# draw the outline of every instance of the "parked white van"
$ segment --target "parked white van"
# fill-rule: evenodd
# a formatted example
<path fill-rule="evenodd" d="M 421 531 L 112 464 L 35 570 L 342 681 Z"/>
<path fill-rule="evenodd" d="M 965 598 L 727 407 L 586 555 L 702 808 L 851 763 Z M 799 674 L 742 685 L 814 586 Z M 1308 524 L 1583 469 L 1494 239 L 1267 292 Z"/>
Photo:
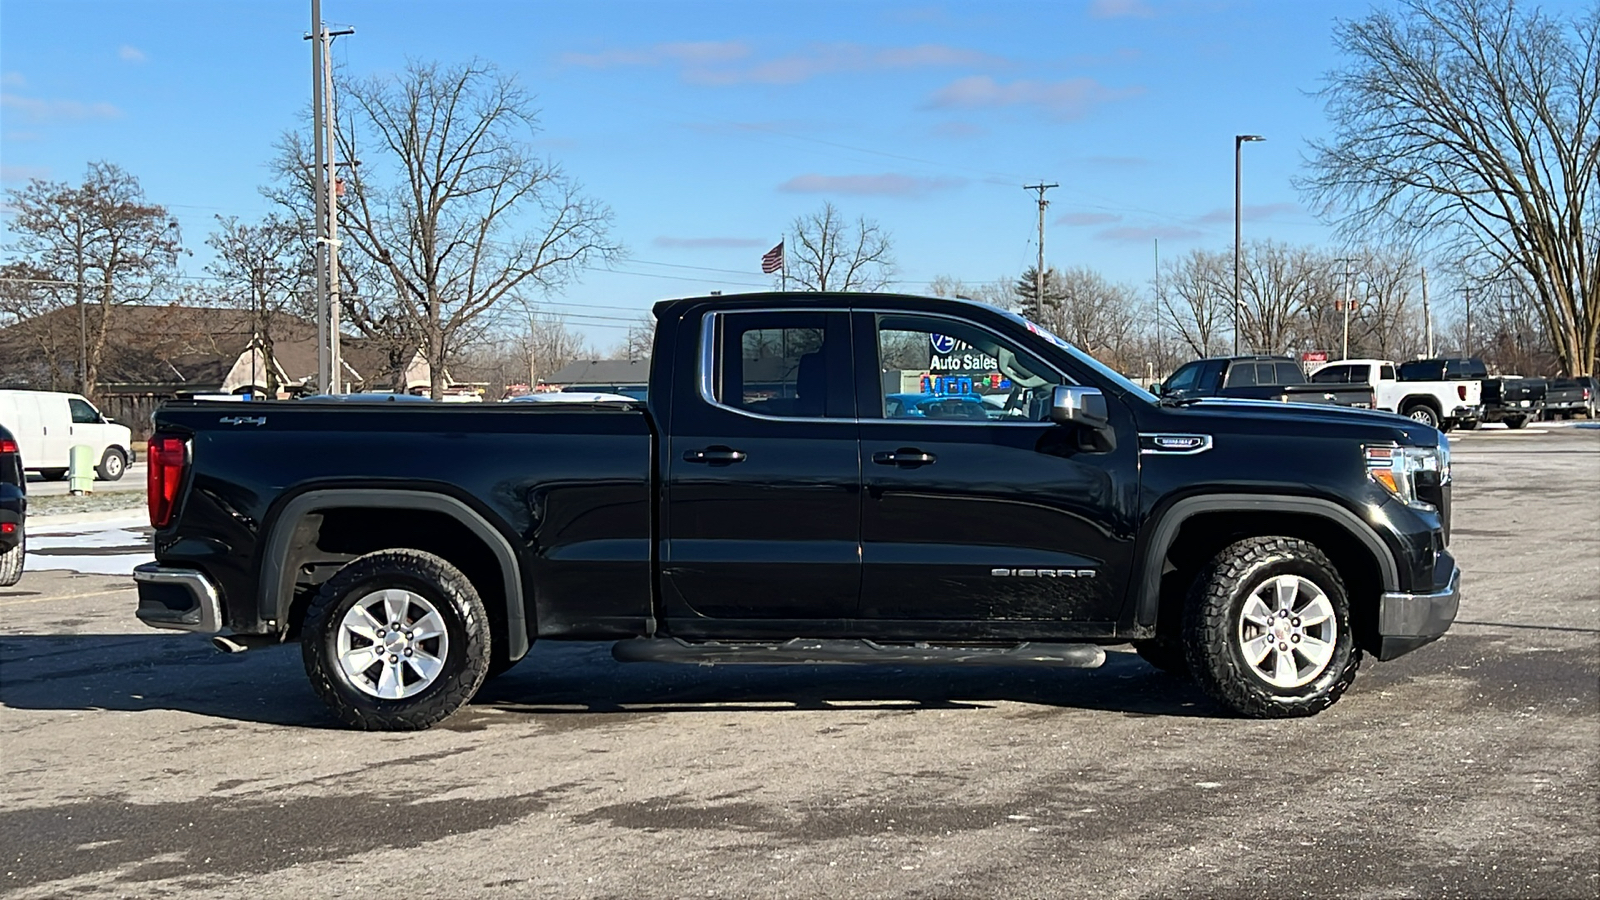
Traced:
<path fill-rule="evenodd" d="M 134 458 L 129 428 L 106 418 L 83 396 L 70 393 L 21 390 L 0 390 L 0 423 L 12 432 L 18 444 L 25 470 L 39 473 L 48 480 L 57 480 L 67 475 L 71 449 L 74 445 L 89 445 L 98 464 L 96 470 L 100 479 L 118 481 Z"/>

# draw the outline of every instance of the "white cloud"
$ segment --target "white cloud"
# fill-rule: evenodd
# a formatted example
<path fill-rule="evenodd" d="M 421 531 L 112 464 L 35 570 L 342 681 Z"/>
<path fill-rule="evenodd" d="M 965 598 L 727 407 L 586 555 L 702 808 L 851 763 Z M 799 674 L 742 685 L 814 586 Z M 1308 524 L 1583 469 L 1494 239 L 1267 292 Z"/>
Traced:
<path fill-rule="evenodd" d="M 124 44 L 119 48 L 118 57 L 124 61 L 135 63 L 141 63 L 145 62 L 147 58 L 145 53 L 139 49 L 131 45 Z"/>
<path fill-rule="evenodd" d="M 780 191 L 795 193 L 833 193 L 837 194 L 918 197 L 934 191 L 958 188 L 967 183 L 963 178 L 924 178 L 894 173 L 886 173 L 875 175 L 842 175 L 836 176 L 808 173 L 790 179 L 779 186 Z"/>
<path fill-rule="evenodd" d="M 1112 89 L 1091 78 L 1077 78 L 1056 82 L 1025 80 L 1002 83 L 989 76 L 969 76 L 950 83 L 933 94 L 927 105 L 931 108 L 979 109 L 1018 106 L 1036 106 L 1049 111 L 1064 120 L 1082 117 L 1093 106 L 1143 94 L 1143 87 Z"/>
<path fill-rule="evenodd" d="M 0 77 L 0 85 L 7 87 L 24 87 L 26 84 L 26 78 L 19 72 L 4 72 Z"/>
<path fill-rule="evenodd" d="M 1089 12 L 1092 17 L 1100 19 L 1121 18 L 1151 18 L 1155 14 L 1144 0 L 1095 0 L 1091 4 Z"/>
<path fill-rule="evenodd" d="M 1009 65 L 1004 59 L 978 51 L 940 44 L 923 44 L 899 47 L 873 47 L 846 42 L 813 45 L 798 53 L 762 60 L 752 59 L 753 49 L 743 41 L 717 42 L 663 43 L 641 48 L 624 48 L 591 53 L 566 53 L 559 58 L 564 64 L 594 68 L 668 65 L 679 69 L 680 77 L 690 83 L 707 85 L 762 84 L 796 84 L 819 76 L 839 73 L 949 67 L 989 67 Z"/>
<path fill-rule="evenodd" d="M 1290 202 L 1257 205 L 1247 204 L 1240 209 L 1241 219 L 1257 221 L 1268 219 L 1284 214 L 1291 214 L 1303 212 L 1297 204 Z M 1234 211 L 1232 206 L 1214 209 L 1196 218 L 1195 222 L 1203 224 L 1219 224 L 1233 221 Z"/>
<path fill-rule="evenodd" d="M 0 108 L 12 111 L 31 121 L 73 121 L 120 118 L 123 114 L 121 110 L 109 103 L 85 103 L 73 100 L 49 100 L 23 96 L 11 93 L 0 93 Z"/>
<path fill-rule="evenodd" d="M 0 181 L 9 182 L 26 181 L 34 178 L 47 179 L 50 173 L 49 167 L 21 165 L 0 165 Z"/>
<path fill-rule="evenodd" d="M 724 237 L 703 237 L 685 238 L 666 236 L 657 236 L 652 242 L 654 246 L 671 249 L 720 249 L 765 247 L 769 242 L 763 239 Z"/>

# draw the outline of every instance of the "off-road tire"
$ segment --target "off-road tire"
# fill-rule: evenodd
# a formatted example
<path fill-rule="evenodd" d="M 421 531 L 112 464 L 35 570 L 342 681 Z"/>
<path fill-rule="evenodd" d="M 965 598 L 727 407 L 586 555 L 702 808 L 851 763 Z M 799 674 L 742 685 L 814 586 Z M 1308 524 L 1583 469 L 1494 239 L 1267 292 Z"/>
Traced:
<path fill-rule="evenodd" d="M 106 450 L 100 463 L 96 468 L 96 473 L 101 480 L 108 481 L 119 481 L 126 472 L 127 460 L 120 450 L 113 447 Z"/>
<path fill-rule="evenodd" d="M 1402 413 L 1406 417 L 1435 428 L 1440 428 L 1440 417 L 1428 403 L 1416 402 L 1406 406 Z"/>
<path fill-rule="evenodd" d="M 1503 420 L 1509 429 L 1522 429 L 1528 422 L 1528 417 L 1514 417 Z"/>
<path fill-rule="evenodd" d="M 1187 598 L 1184 619 L 1185 648 L 1192 674 L 1204 692 L 1233 712 L 1249 718 L 1282 718 L 1314 715 L 1336 702 L 1352 682 L 1361 661 L 1361 650 L 1355 645 L 1347 591 L 1336 569 L 1322 551 L 1308 541 L 1282 536 L 1248 538 L 1228 546 L 1209 562 L 1194 583 Z M 1236 636 L 1245 601 L 1269 579 L 1290 573 L 1312 582 L 1329 600 L 1337 626 L 1333 656 L 1314 680 L 1297 688 L 1277 688 L 1256 674 L 1237 645 Z"/>
<path fill-rule="evenodd" d="M 1165 637 L 1131 642 L 1138 656 L 1156 668 L 1171 675 L 1187 678 L 1191 675 L 1186 652 L 1181 639 Z"/>
<path fill-rule="evenodd" d="M 302 632 L 302 658 L 313 689 L 342 721 L 360 730 L 423 730 L 446 718 L 471 699 L 483 683 L 489 664 L 490 633 L 487 614 L 477 591 L 462 572 L 439 556 L 417 550 L 393 549 L 366 554 L 348 563 L 323 585 L 307 609 Z M 447 630 L 449 645 L 442 669 L 432 684 L 414 696 L 392 700 L 372 696 L 353 685 L 340 666 L 336 650 L 339 626 L 351 606 L 374 591 L 396 587 L 424 596 L 437 608 Z"/>
<path fill-rule="evenodd" d="M 0 587 L 8 587 L 18 583 L 23 573 L 26 541 L 25 530 L 17 545 L 9 550 L 0 554 Z"/>

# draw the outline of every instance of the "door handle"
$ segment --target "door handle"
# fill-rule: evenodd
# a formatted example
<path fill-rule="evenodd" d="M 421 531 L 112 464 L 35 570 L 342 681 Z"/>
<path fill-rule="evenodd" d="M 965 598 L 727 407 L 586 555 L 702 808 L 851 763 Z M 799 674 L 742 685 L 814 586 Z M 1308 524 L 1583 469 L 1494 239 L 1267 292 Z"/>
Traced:
<path fill-rule="evenodd" d="M 936 462 L 937 457 L 933 454 L 925 452 L 915 448 L 900 448 L 894 451 L 882 451 L 874 453 L 872 457 L 872 462 L 883 465 L 910 466 L 928 465 Z"/>
<path fill-rule="evenodd" d="M 682 455 L 685 462 L 716 464 L 728 464 L 740 462 L 747 458 L 747 453 L 718 445 L 700 450 L 689 450 Z"/>

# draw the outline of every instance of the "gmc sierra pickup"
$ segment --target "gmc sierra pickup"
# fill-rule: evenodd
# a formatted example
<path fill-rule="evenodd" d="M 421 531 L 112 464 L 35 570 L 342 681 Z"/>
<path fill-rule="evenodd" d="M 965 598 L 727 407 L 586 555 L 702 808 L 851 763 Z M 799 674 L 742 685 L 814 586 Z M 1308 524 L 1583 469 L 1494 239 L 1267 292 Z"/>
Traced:
<path fill-rule="evenodd" d="M 172 403 L 156 413 L 147 477 L 156 562 L 138 568 L 139 618 L 151 626 L 211 633 L 224 650 L 297 640 L 312 686 L 343 722 L 365 729 L 417 729 L 442 720 L 540 640 L 613 641 L 618 660 L 699 663 L 927 663 L 1091 667 L 1104 661 L 1104 646 L 1129 642 L 1156 667 L 1191 676 L 1224 707 L 1251 718 L 1310 715 L 1334 703 L 1350 685 L 1364 653 L 1389 660 L 1439 637 L 1455 619 L 1460 573 L 1449 550 L 1450 452 L 1437 429 L 1387 413 L 1245 401 L 1161 401 L 1033 322 L 979 303 L 890 295 L 760 294 L 661 302 L 647 401 L 544 404 Z M 984 395 L 984 418 L 907 415 L 909 386 L 940 383 Z"/>
<path fill-rule="evenodd" d="M 1372 387 L 1312 384 L 1299 364 L 1289 357 L 1259 356 L 1239 356 L 1195 360 L 1180 367 L 1160 388 L 1160 396 L 1165 400 L 1209 398 L 1251 399 L 1346 406 L 1358 408 L 1374 408 L 1375 398 Z"/>

